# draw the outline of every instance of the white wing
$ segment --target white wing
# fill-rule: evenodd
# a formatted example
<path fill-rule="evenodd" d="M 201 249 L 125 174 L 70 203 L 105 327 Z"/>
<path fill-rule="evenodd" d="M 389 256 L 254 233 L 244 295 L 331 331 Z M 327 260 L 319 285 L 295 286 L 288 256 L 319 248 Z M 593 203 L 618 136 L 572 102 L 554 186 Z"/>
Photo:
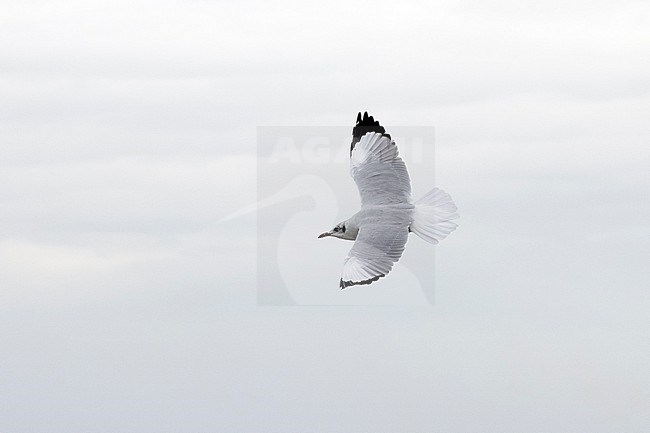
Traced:
<path fill-rule="evenodd" d="M 397 147 L 394 141 L 380 133 L 369 132 L 362 136 L 359 142 L 353 148 L 351 154 L 351 174 L 357 185 L 360 193 L 362 206 L 411 203 L 411 189 L 409 175 L 403 160 L 399 157 Z"/>
<path fill-rule="evenodd" d="M 368 284 L 385 276 L 391 271 L 393 264 L 399 260 L 404 250 L 408 237 L 408 228 L 412 218 L 412 209 L 389 207 L 381 210 L 373 209 L 371 213 L 362 211 L 360 219 L 360 228 L 357 238 L 344 263 L 340 285 L 341 289 L 354 285 Z"/>

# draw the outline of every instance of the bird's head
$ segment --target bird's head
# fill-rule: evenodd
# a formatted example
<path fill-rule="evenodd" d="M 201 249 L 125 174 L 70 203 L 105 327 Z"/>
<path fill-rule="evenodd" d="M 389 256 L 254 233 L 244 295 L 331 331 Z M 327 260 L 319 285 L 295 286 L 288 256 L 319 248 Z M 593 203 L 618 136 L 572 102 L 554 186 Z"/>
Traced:
<path fill-rule="evenodd" d="M 348 233 L 346 233 L 346 223 L 345 221 L 338 224 L 332 229 L 319 235 L 318 238 L 322 238 L 330 236 L 339 238 L 344 239 L 348 239 L 349 237 Z"/>

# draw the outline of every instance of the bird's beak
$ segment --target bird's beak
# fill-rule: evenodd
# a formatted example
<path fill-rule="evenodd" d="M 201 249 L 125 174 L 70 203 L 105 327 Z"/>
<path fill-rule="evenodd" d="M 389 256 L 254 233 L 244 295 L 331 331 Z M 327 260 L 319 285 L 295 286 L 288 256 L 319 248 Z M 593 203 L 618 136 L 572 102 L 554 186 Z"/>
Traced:
<path fill-rule="evenodd" d="M 333 234 L 330 232 L 325 232 L 321 234 L 317 237 L 319 238 L 328 237 L 326 236 L 330 236 Z"/>

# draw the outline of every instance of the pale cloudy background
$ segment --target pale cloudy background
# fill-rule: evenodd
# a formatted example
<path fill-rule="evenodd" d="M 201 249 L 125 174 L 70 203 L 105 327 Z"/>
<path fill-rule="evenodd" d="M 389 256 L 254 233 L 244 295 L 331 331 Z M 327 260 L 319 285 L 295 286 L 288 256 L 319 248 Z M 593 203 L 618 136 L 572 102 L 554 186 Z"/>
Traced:
<path fill-rule="evenodd" d="M 650 432 L 650 267 L 650 122 L 650 7 L 645 1 L 521 2 L 446 2 L 22 1 L 4 0 L 0 10 L 0 430 L 4 432 Z M 436 249 L 436 301 L 434 307 L 257 307 L 254 215 L 220 226 L 216 220 L 256 200 L 256 126 L 351 125 L 358 110 L 368 109 L 387 125 L 433 125 L 436 129 L 436 182 L 452 193 L 462 212 L 461 228 Z M 335 268 L 343 256 L 321 255 Z"/>

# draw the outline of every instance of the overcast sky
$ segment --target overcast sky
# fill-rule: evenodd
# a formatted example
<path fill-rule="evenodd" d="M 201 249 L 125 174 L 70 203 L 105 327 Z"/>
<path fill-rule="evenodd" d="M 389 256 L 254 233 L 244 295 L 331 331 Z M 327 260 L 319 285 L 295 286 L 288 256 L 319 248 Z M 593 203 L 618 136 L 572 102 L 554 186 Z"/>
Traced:
<path fill-rule="evenodd" d="M 0 3 L 0 422 L 1 432 L 465 432 L 650 432 L 650 266 L 650 122 L 650 6 L 644 1 L 274 2 L 252 1 L 4 1 Z M 349 243 L 314 237 L 356 211 L 356 196 L 344 163 L 333 163 L 321 193 L 312 195 L 318 210 L 292 229 L 279 221 L 282 243 L 277 260 L 257 260 L 257 247 L 268 232 L 256 232 L 256 214 L 219 221 L 256 201 L 257 191 L 258 127 L 352 126 L 358 111 L 368 110 L 387 127 L 435 127 L 435 183 L 452 194 L 460 211 L 459 229 L 436 248 L 412 238 L 406 248 L 412 258 L 435 252 L 435 303 L 423 303 L 411 269 L 400 267 L 378 284 L 338 292 L 339 271 Z M 324 300 L 330 306 L 259 306 L 257 268 L 278 268 L 295 299 Z M 419 195 L 427 191 L 425 165 L 407 161 Z M 285 267 L 299 262 L 299 274 Z M 295 169 L 309 175 L 309 165 Z"/>

